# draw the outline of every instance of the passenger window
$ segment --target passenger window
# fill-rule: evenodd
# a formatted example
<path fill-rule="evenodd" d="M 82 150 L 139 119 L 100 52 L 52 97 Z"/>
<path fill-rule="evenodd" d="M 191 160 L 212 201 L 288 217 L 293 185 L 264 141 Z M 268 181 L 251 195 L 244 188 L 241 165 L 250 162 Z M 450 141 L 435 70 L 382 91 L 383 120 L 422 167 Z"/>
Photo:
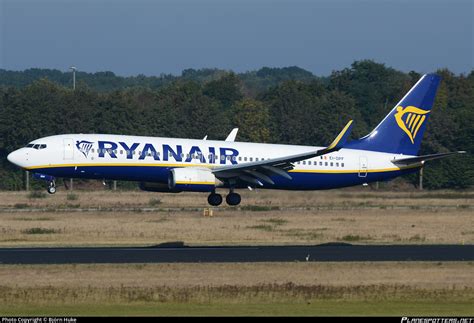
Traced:
<path fill-rule="evenodd" d="M 250 156 L 249 161 L 253 161 L 253 157 L 251 157 Z"/>
<path fill-rule="evenodd" d="M 236 157 L 234 156 L 232 156 L 232 161 L 236 161 Z"/>
<path fill-rule="evenodd" d="M 328 162 L 325 162 L 325 166 L 328 166 Z"/>
<path fill-rule="evenodd" d="M 244 161 L 247 161 L 247 157 L 244 157 Z"/>
<path fill-rule="evenodd" d="M 341 167 L 344 167 L 344 163 L 341 163 Z"/>
<path fill-rule="evenodd" d="M 339 163 L 336 163 L 336 167 L 339 167 Z"/>
<path fill-rule="evenodd" d="M 221 155 L 221 160 L 224 161 L 225 159 L 225 155 Z"/>
<path fill-rule="evenodd" d="M 321 162 L 319 162 L 319 165 L 322 166 L 324 164 Z"/>
<path fill-rule="evenodd" d="M 242 157 L 240 155 L 238 158 L 239 161 L 242 161 Z"/>
<path fill-rule="evenodd" d="M 306 161 L 303 161 L 302 164 L 305 165 L 306 165 Z"/>
<path fill-rule="evenodd" d="M 333 167 L 333 162 L 332 163 L 331 161 L 330 166 Z"/>

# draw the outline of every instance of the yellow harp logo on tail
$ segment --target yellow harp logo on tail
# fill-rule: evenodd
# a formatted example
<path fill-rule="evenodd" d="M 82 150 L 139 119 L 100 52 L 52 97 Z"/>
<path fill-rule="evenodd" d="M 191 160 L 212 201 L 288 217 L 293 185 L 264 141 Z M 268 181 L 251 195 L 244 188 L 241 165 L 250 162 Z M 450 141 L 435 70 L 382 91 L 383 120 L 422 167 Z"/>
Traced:
<path fill-rule="evenodd" d="M 430 111 L 423 110 L 413 106 L 408 106 L 404 109 L 401 105 L 396 108 L 397 113 L 394 115 L 397 123 L 400 128 L 407 134 L 413 144 L 414 144 L 414 140 L 421 126 L 425 120 L 427 115 Z"/>

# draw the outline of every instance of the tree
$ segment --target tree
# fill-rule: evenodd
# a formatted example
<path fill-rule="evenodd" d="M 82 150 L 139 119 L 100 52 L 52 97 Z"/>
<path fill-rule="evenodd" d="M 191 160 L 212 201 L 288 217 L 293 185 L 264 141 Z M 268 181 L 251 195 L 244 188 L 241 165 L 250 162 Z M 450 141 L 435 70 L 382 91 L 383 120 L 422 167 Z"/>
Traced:
<path fill-rule="evenodd" d="M 269 142 L 270 138 L 269 121 L 269 112 L 267 107 L 261 102 L 251 99 L 243 99 L 243 100 L 236 102 L 232 108 L 231 113 L 231 117 L 235 126 L 239 128 L 239 141 L 264 142 Z"/>

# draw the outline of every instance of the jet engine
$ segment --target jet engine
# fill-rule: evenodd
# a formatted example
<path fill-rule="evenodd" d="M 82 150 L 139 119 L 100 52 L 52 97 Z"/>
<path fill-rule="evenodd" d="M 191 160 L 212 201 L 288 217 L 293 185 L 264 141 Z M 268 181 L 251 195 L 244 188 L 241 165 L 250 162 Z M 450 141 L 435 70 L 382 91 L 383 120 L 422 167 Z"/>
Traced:
<path fill-rule="evenodd" d="M 203 192 L 209 192 L 214 191 L 217 186 L 221 186 L 223 183 L 216 178 L 210 169 L 204 168 L 197 168 L 193 167 L 191 168 L 175 168 L 170 170 L 168 181 L 168 186 L 170 190 L 184 191 Z"/>

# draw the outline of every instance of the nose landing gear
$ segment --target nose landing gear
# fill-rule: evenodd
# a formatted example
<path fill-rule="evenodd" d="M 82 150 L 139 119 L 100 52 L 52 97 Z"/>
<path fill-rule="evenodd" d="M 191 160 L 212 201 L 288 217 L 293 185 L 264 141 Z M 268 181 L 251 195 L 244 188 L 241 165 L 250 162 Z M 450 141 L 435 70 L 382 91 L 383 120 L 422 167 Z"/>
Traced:
<path fill-rule="evenodd" d="M 55 181 L 51 181 L 48 183 L 47 192 L 50 194 L 55 194 L 56 192 L 56 186 Z"/>

